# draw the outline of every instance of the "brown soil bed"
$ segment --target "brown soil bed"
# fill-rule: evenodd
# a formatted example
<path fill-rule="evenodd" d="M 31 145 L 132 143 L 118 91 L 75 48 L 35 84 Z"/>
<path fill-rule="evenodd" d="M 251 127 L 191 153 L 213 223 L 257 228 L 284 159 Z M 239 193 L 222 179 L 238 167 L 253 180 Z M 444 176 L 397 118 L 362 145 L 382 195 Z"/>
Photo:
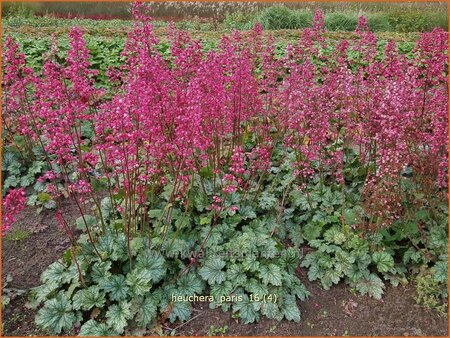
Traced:
<path fill-rule="evenodd" d="M 39 285 L 39 279 L 40 275 L 45 268 L 59 258 L 62 254 L 71 244 L 59 227 L 53 210 L 45 210 L 38 214 L 34 208 L 27 208 L 20 217 L 14 228 L 24 230 L 30 234 L 28 238 L 16 241 L 2 240 L 2 281 L 10 273 L 14 280 L 7 286 L 17 288 L 24 289 Z M 63 200 L 61 203 L 61 210 L 62 214 L 66 220 L 72 222 L 77 218 L 78 211 L 75 205 L 69 200 Z"/>
<path fill-rule="evenodd" d="M 346 284 L 340 284 L 327 291 L 323 290 L 318 284 L 309 282 L 305 275 L 305 271 L 300 271 L 299 276 L 312 294 L 307 301 L 298 303 L 302 313 L 302 319 L 300 323 L 262 319 L 257 323 L 244 325 L 238 322 L 231 315 L 219 309 L 211 310 L 206 303 L 195 304 L 192 319 L 185 323 L 169 324 L 163 327 L 165 334 L 171 334 L 191 336 L 205 336 L 212 333 L 211 326 L 218 328 L 228 327 L 224 335 L 253 336 L 265 335 L 278 336 L 321 336 L 328 335 L 373 336 L 448 336 L 448 319 L 441 317 L 436 313 L 417 306 L 414 299 L 415 291 L 412 285 L 395 288 L 388 286 L 382 300 L 379 301 L 353 293 Z M 59 229 L 53 211 L 45 211 L 38 216 L 32 208 L 28 208 L 17 224 L 20 228 L 28 231 L 32 234 L 27 238 L 19 241 L 2 241 L 2 281 L 9 273 L 13 276 L 13 280 L 7 288 L 25 289 L 39 285 L 39 276 L 46 267 L 60 257 L 69 244 L 64 235 Z M 44 335 L 34 324 L 35 311 L 26 307 L 27 295 L 12 297 L 10 304 L 2 312 L 3 336 L 15 336 Z M 62 212 L 68 220 L 75 220 L 78 210 L 68 201 L 64 201 Z"/>

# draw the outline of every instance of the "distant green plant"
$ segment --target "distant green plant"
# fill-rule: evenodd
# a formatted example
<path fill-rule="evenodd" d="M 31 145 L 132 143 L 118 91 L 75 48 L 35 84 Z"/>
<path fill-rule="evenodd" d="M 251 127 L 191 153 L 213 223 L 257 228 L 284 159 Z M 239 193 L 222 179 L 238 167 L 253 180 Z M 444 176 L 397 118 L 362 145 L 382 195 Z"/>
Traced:
<path fill-rule="evenodd" d="M 2 17 L 25 18 L 32 18 L 40 7 L 40 4 L 27 2 L 2 2 L 1 6 L 2 6 Z"/>
<path fill-rule="evenodd" d="M 378 32 L 384 32 L 393 31 L 393 28 L 390 23 L 389 20 L 385 14 L 381 14 L 373 13 L 374 14 L 367 15 L 368 21 L 368 25 L 371 31 Z"/>
<path fill-rule="evenodd" d="M 358 15 L 355 13 L 349 13 L 333 12 L 325 15 L 325 21 L 327 30 L 336 31 L 354 31 L 356 28 L 358 20 Z"/>
<path fill-rule="evenodd" d="M 388 18 L 391 25 L 395 27 L 395 29 L 401 32 L 414 31 L 422 31 L 427 29 L 429 24 L 426 19 L 422 12 L 403 12 L 397 11 L 399 12 L 393 12 L 388 14 Z"/>
<path fill-rule="evenodd" d="M 220 334 L 222 336 L 227 333 L 228 327 L 227 325 L 226 325 L 222 327 L 215 327 L 213 324 L 208 330 L 208 336 L 215 336 Z"/>
<path fill-rule="evenodd" d="M 39 159 L 35 159 L 34 161 L 26 156 L 25 152 L 20 152 L 21 146 L 19 138 L 16 138 L 16 146 L 9 145 L 3 147 L 2 162 L 2 196 L 5 196 L 9 189 L 22 187 L 25 188 L 30 186 L 35 183 L 37 176 L 43 173 L 47 168 L 46 163 Z M 36 155 L 39 150 L 34 149 L 33 153 Z"/>
<path fill-rule="evenodd" d="M 395 11 L 387 14 L 387 17 L 391 25 L 396 31 L 401 32 L 414 32 L 429 31 L 436 27 L 440 27 L 447 30 L 448 28 L 448 17 L 446 13 L 434 12 L 410 11 L 403 12 L 401 11 Z"/>
<path fill-rule="evenodd" d="M 233 29 L 243 30 L 247 30 L 251 29 L 254 24 L 255 20 L 256 22 L 256 17 L 254 13 L 244 12 L 243 12 L 237 11 L 239 12 L 235 12 L 227 13 L 223 22 L 226 28 Z"/>
<path fill-rule="evenodd" d="M 115 2 L 105 3 L 93 1 L 94 2 L 44 2 L 40 4 L 39 12 L 42 13 L 62 15 L 87 16 L 94 16 L 98 15 L 101 16 L 126 18 L 130 18 L 129 8 L 129 4 L 125 2 Z"/>
<path fill-rule="evenodd" d="M 310 12 L 300 11 L 295 11 L 288 8 L 284 6 L 274 6 L 266 9 L 261 12 L 255 20 L 262 22 L 261 23 L 265 29 L 273 30 L 280 29 L 300 29 L 310 27 L 312 22 L 312 15 Z"/>
<path fill-rule="evenodd" d="M 294 14 L 296 18 L 296 27 L 297 29 L 301 29 L 309 27 L 311 27 L 312 23 L 312 14 L 311 12 L 301 11 L 295 11 Z"/>
<path fill-rule="evenodd" d="M 448 31 L 449 26 L 448 23 L 448 17 L 447 13 L 443 13 L 437 12 L 438 13 L 432 12 L 430 12 L 429 17 L 430 18 L 432 17 L 433 24 L 432 27 L 439 27 L 444 29 Z"/>
<path fill-rule="evenodd" d="M 25 294 L 26 290 L 19 289 L 15 288 L 11 288 L 7 286 L 14 280 L 11 274 L 12 273 L 8 273 L 2 286 L 2 310 L 4 310 L 10 303 L 15 297 Z"/>
<path fill-rule="evenodd" d="M 30 237 L 30 233 L 29 231 L 14 227 L 5 235 L 4 240 L 11 241 L 20 241 L 26 239 Z"/>
<path fill-rule="evenodd" d="M 303 29 L 311 26 L 312 22 L 312 12 L 306 9 L 295 9 L 282 5 L 267 7 L 256 14 L 248 12 L 237 12 L 227 13 L 224 21 L 225 27 L 233 29 L 246 30 L 251 29 L 256 22 L 261 22 L 264 28 L 269 30 L 286 29 Z M 420 11 L 408 9 L 404 11 L 392 10 L 386 11 L 370 11 L 364 14 L 368 20 L 368 24 L 371 30 L 377 32 L 386 32 L 390 31 L 407 32 L 414 32 L 429 31 L 436 27 L 448 29 L 448 18 L 446 12 L 438 11 Z M 327 31 L 354 31 L 356 27 L 358 18 L 361 13 L 351 8 L 344 11 L 340 11 L 336 10 L 327 12 L 325 17 Z"/>

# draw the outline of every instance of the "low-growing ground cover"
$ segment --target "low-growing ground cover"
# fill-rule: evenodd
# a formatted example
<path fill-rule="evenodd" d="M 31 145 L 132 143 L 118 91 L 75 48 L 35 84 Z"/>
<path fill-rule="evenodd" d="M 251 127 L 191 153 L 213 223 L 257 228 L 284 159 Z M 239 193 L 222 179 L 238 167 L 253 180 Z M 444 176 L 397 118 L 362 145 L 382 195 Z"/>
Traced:
<path fill-rule="evenodd" d="M 328 290 L 323 290 L 316 282 L 309 282 L 305 276 L 307 271 L 301 268 L 297 273 L 311 293 L 311 297 L 300 304 L 302 319 L 300 323 L 271 320 L 263 318 L 256 324 L 250 325 L 240 323 L 228 313 L 223 312 L 219 309 L 211 309 L 204 303 L 194 304 L 193 320 L 184 325 L 182 322 L 168 323 L 161 327 L 161 331 L 167 335 L 199 336 L 222 335 L 220 329 L 228 326 L 223 335 L 251 336 L 256 335 L 282 336 L 297 335 L 313 336 L 332 335 L 355 335 L 364 336 L 369 332 L 374 335 L 411 336 L 421 335 L 428 336 L 438 336 L 445 335 L 447 331 L 447 318 L 433 311 L 425 311 L 414 299 L 416 293 L 413 282 L 404 287 L 387 287 L 381 302 L 355 293 L 345 285 L 339 284 Z M 34 209 L 30 208 L 21 215 L 16 226 L 31 233 L 27 239 L 19 242 L 3 241 L 3 262 L 2 271 L 6 280 L 7 274 L 12 274 L 13 279 L 6 288 L 24 290 L 40 285 L 39 274 L 52 262 L 58 259 L 69 245 L 63 232 L 59 230 L 58 225 L 51 211 L 44 211 L 37 217 Z M 3 311 L 3 336 L 44 336 L 46 332 L 38 328 L 34 322 L 36 311 L 27 307 L 27 293 L 19 295 L 10 292 L 11 301 Z M 67 201 L 61 206 L 67 218 L 75 221 L 77 212 L 74 205 Z M 37 251 L 33 249 L 38 245 L 45 249 Z M 40 225 L 40 230 L 36 231 L 36 223 Z M 148 330 L 149 335 L 153 332 Z M 211 330 L 212 325 L 215 329 Z"/>
<path fill-rule="evenodd" d="M 312 28 L 303 30 L 296 44 L 280 45 L 258 25 L 248 33 L 235 32 L 206 47 L 186 33 L 171 26 L 165 31 L 167 43 L 160 43 L 149 18 L 136 5 L 134 26 L 123 45 L 115 43 L 99 47 L 93 39 L 89 50 L 80 28 L 72 28 L 66 48 L 55 39 L 41 59 L 25 45 L 24 50 L 35 56 L 26 60 L 15 40 L 6 38 L 3 68 L 3 210 L 2 229 L 8 236 L 26 203 L 42 210 L 56 208 L 55 219 L 70 247 L 41 274 L 41 284 L 31 290 L 28 306 L 37 310 L 36 323 L 42 332 L 102 335 L 160 329 L 195 317 L 199 305 L 186 300 L 194 295 L 211 297 L 206 306 L 228 314 L 244 325 L 262 320 L 301 322 L 302 304 L 313 298 L 309 281 L 318 281 L 322 290 L 346 285 L 356 293 L 379 301 L 390 286 L 416 285 L 416 301 L 446 316 L 447 291 L 447 132 L 447 32 L 439 28 L 421 35 L 412 47 L 404 50 L 393 41 L 380 44 L 361 16 L 353 39 L 333 42 L 326 38 L 324 14 L 317 10 Z M 70 201 L 78 217 L 61 205 Z M 351 313 L 354 305 L 348 302 L 342 306 Z M 23 232 L 10 239 L 24 238 Z"/>

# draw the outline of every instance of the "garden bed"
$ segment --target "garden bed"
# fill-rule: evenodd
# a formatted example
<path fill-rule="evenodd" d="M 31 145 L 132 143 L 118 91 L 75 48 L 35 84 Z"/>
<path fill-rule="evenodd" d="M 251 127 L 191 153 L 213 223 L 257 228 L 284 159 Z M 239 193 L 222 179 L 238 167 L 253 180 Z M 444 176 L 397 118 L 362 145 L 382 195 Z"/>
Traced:
<path fill-rule="evenodd" d="M 343 282 L 327 291 L 322 289 L 318 282 L 309 282 L 305 270 L 299 269 L 296 274 L 311 292 L 311 298 L 299 304 L 303 320 L 299 323 L 262 319 L 259 323 L 247 324 L 240 323 L 229 314 L 218 309 L 209 309 L 208 303 L 198 303 L 194 305 L 195 311 L 192 320 L 186 323 L 174 323 L 160 329 L 169 336 L 174 328 L 173 334 L 184 336 L 229 335 L 238 336 L 297 336 L 325 336 L 329 335 L 372 336 L 448 336 L 448 319 L 415 303 L 415 290 L 413 285 L 395 287 L 387 287 L 383 299 L 379 301 L 353 293 Z M 2 280 L 11 272 L 13 280 L 7 287 L 25 289 L 40 285 L 39 276 L 47 266 L 59 258 L 68 244 L 64 235 L 59 229 L 52 210 L 37 216 L 34 208 L 28 208 L 16 225 L 17 229 L 23 229 L 30 233 L 30 237 L 14 242 L 3 239 L 2 256 L 3 261 Z M 47 335 L 34 324 L 36 311 L 26 307 L 27 297 L 23 295 L 15 298 L 3 311 L 3 336 L 14 336 Z M 71 215 L 74 221 L 77 213 L 75 206 L 65 202 L 62 212 Z M 43 225 L 43 232 L 33 233 L 37 225 Z M 145 335 L 156 335 L 154 331 L 140 331 Z M 228 327 L 222 334 L 221 328 Z"/>
<path fill-rule="evenodd" d="M 201 39 L 172 25 L 154 25 L 145 4 L 133 4 L 134 25 L 115 27 L 112 21 L 99 28 L 84 20 L 86 27 L 69 27 L 72 20 L 61 22 L 59 35 L 47 36 L 56 19 L 44 20 L 38 44 L 25 38 L 18 22 L 8 21 L 12 34 L 4 39 L 2 137 L 2 204 L 4 333 L 96 336 L 158 334 L 211 335 L 446 335 L 448 290 L 448 32 L 440 27 L 413 37 L 414 42 L 383 40 L 371 31 L 368 17 L 358 17 L 354 33 L 326 33 L 330 18 L 316 9 L 310 26 L 301 31 L 287 30 L 285 38 L 265 32 L 261 23 L 244 32 L 200 32 Z M 128 32 L 127 37 L 97 38 L 88 34 L 104 33 L 106 27 Z"/>

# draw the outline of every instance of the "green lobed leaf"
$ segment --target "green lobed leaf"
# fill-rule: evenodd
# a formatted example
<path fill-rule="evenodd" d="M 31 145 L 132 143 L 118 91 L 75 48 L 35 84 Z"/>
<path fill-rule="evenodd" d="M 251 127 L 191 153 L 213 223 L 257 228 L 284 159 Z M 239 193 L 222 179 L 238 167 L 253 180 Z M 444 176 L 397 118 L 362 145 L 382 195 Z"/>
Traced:
<path fill-rule="evenodd" d="M 311 282 L 312 281 L 319 279 L 323 276 L 323 270 L 322 272 L 318 265 L 314 264 L 310 266 L 308 270 L 308 278 Z"/>
<path fill-rule="evenodd" d="M 145 297 L 137 297 L 133 302 L 132 307 L 136 315 L 136 320 L 140 327 L 144 328 L 154 320 L 156 319 L 157 313 L 157 300 L 151 296 Z"/>
<path fill-rule="evenodd" d="M 150 250 L 145 250 L 137 256 L 135 269 L 140 270 L 146 270 L 150 275 L 150 277 L 153 283 L 157 283 L 162 280 L 162 278 L 166 275 L 167 269 L 164 257 L 160 253 Z"/>
<path fill-rule="evenodd" d="M 105 294 L 101 290 L 98 285 L 93 285 L 86 289 L 79 290 L 73 297 L 73 308 L 76 310 L 89 310 L 93 308 L 93 307 L 102 308 L 105 303 Z"/>
<path fill-rule="evenodd" d="M 384 284 L 380 278 L 374 274 L 371 274 L 366 278 L 359 281 L 355 284 L 356 289 L 363 295 L 367 294 L 373 297 L 374 298 L 379 300 L 384 292 L 383 289 L 385 288 Z"/>
<path fill-rule="evenodd" d="M 285 250 L 282 251 L 281 256 L 281 262 L 283 266 L 283 268 L 287 270 L 289 273 L 293 274 L 299 265 L 300 252 L 294 248 L 290 247 Z"/>
<path fill-rule="evenodd" d="M 260 271 L 259 275 L 265 285 L 270 284 L 277 286 L 281 286 L 282 284 L 282 280 L 281 271 L 280 267 L 274 264 L 269 264 L 268 266 L 264 265 L 260 267 Z"/>
<path fill-rule="evenodd" d="M 259 203 L 259 207 L 265 210 L 269 210 L 273 208 L 277 205 L 278 199 L 273 194 L 269 193 L 266 191 L 264 191 L 261 195 L 259 199 L 258 198 Z"/>
<path fill-rule="evenodd" d="M 324 272 L 323 276 L 321 278 L 321 283 L 324 289 L 327 290 L 333 285 L 331 284 L 338 284 L 339 281 L 341 277 L 341 274 L 337 271 L 335 269 L 331 269 Z"/>
<path fill-rule="evenodd" d="M 90 230 L 97 222 L 97 221 L 95 217 L 91 215 L 84 215 L 76 219 L 76 225 L 77 229 L 81 230 L 85 230 L 87 225 Z"/>
<path fill-rule="evenodd" d="M 106 323 L 111 327 L 119 334 L 123 333 L 124 329 L 127 325 L 128 321 L 132 318 L 131 305 L 127 302 L 122 301 L 117 304 L 111 305 L 106 313 L 106 317 L 107 319 Z"/>
<path fill-rule="evenodd" d="M 261 314 L 265 316 L 270 319 L 274 319 L 280 321 L 281 321 L 283 317 L 283 313 L 281 312 L 280 311 L 276 303 L 272 302 L 261 303 Z"/>
<path fill-rule="evenodd" d="M 210 295 L 213 296 L 216 301 L 220 301 L 222 297 L 226 297 L 230 295 L 233 291 L 233 285 L 230 281 L 226 281 L 220 284 L 215 284 L 211 286 L 211 290 Z"/>
<path fill-rule="evenodd" d="M 92 319 L 90 319 L 83 324 L 80 329 L 79 336 L 116 336 L 117 334 L 105 323 L 99 323 L 96 321 Z"/>
<path fill-rule="evenodd" d="M 257 310 L 256 311 L 256 306 L 257 306 L 255 302 L 251 302 L 248 296 L 244 295 L 242 301 L 234 303 L 233 306 L 233 313 L 234 313 L 238 312 L 241 319 L 244 324 L 247 324 L 252 323 L 258 320 L 259 318 L 259 314 Z"/>
<path fill-rule="evenodd" d="M 246 271 L 255 272 L 259 271 L 260 262 L 258 261 L 254 255 L 249 255 L 251 256 L 247 256 L 242 262 L 242 266 Z"/>
<path fill-rule="evenodd" d="M 377 266 L 378 271 L 381 272 L 387 272 L 393 268 L 394 266 L 394 260 L 393 258 L 389 253 L 385 252 L 377 251 L 379 252 L 375 252 L 372 256 L 372 260 Z"/>
<path fill-rule="evenodd" d="M 199 273 L 204 280 L 208 281 L 209 284 L 216 284 L 214 283 L 220 284 L 225 280 L 226 276 L 225 272 L 222 270 L 225 266 L 225 262 L 220 258 L 214 258 L 206 261 L 203 267 L 199 269 Z"/>
<path fill-rule="evenodd" d="M 355 257 L 350 255 L 349 253 L 343 250 L 340 250 L 336 252 L 336 257 L 335 268 L 338 273 L 341 274 L 349 275 L 353 270 L 353 265 L 355 262 Z"/>
<path fill-rule="evenodd" d="M 131 293 L 137 296 L 144 295 L 150 290 L 152 277 L 150 272 L 148 270 L 135 268 L 127 274 L 125 281 L 129 288 Z"/>
<path fill-rule="evenodd" d="M 324 234 L 324 238 L 327 242 L 332 243 L 339 245 L 343 244 L 346 240 L 346 237 L 344 233 L 343 233 L 338 229 L 334 227 L 325 232 Z"/>
<path fill-rule="evenodd" d="M 41 275 L 41 280 L 44 284 L 45 283 L 49 281 L 62 282 L 65 276 L 66 269 L 67 269 L 65 265 L 62 261 L 58 260 L 50 265 Z"/>
<path fill-rule="evenodd" d="M 191 272 L 184 275 L 178 279 L 177 284 L 177 295 L 185 295 L 187 296 L 197 294 L 201 294 L 204 288 L 204 283 L 196 273 L 192 272 Z"/>
<path fill-rule="evenodd" d="M 252 277 L 244 286 L 245 290 L 252 294 L 256 295 L 261 296 L 268 294 L 269 294 L 269 289 L 267 285 L 260 282 L 253 278 Z"/>
<path fill-rule="evenodd" d="M 181 321 L 185 321 L 189 319 L 191 315 L 192 309 L 192 305 L 188 302 L 175 302 L 169 317 L 170 322 L 174 322 L 178 319 Z"/>
<path fill-rule="evenodd" d="M 434 278 L 437 282 L 441 282 L 448 283 L 448 262 L 446 261 L 439 261 L 433 266 L 432 270 L 434 273 Z"/>
<path fill-rule="evenodd" d="M 114 301 L 118 301 L 125 300 L 128 294 L 129 289 L 125 281 L 125 277 L 122 275 L 112 275 L 109 279 L 105 279 L 100 282 L 100 286 L 105 292 L 109 293 L 109 297 Z"/>
<path fill-rule="evenodd" d="M 106 280 L 108 280 L 111 276 L 111 272 L 109 271 L 111 267 L 112 262 L 110 261 L 106 261 L 104 262 L 95 262 L 92 268 L 92 271 L 91 276 L 93 281 L 99 284 Z"/>
<path fill-rule="evenodd" d="M 300 322 L 300 310 L 299 310 L 295 300 L 295 297 L 290 295 L 285 295 L 283 299 L 283 303 L 281 309 L 281 311 L 286 319 L 292 321 L 296 322 Z"/>
<path fill-rule="evenodd" d="M 66 297 L 64 293 L 59 293 L 56 297 L 47 301 L 44 305 L 44 307 L 39 310 L 36 317 L 36 324 L 41 327 L 49 330 L 53 333 L 58 334 L 63 330 L 70 330 L 77 320 L 77 314 L 73 311 L 71 301 Z"/>
<path fill-rule="evenodd" d="M 57 281 L 53 280 L 49 280 L 41 285 L 32 289 L 35 295 L 37 301 L 40 303 L 45 300 L 46 300 L 48 296 L 58 289 L 60 285 Z"/>
<path fill-rule="evenodd" d="M 244 270 L 242 264 L 230 264 L 227 270 L 227 279 L 235 285 L 242 285 L 246 282 L 247 278 Z"/>

